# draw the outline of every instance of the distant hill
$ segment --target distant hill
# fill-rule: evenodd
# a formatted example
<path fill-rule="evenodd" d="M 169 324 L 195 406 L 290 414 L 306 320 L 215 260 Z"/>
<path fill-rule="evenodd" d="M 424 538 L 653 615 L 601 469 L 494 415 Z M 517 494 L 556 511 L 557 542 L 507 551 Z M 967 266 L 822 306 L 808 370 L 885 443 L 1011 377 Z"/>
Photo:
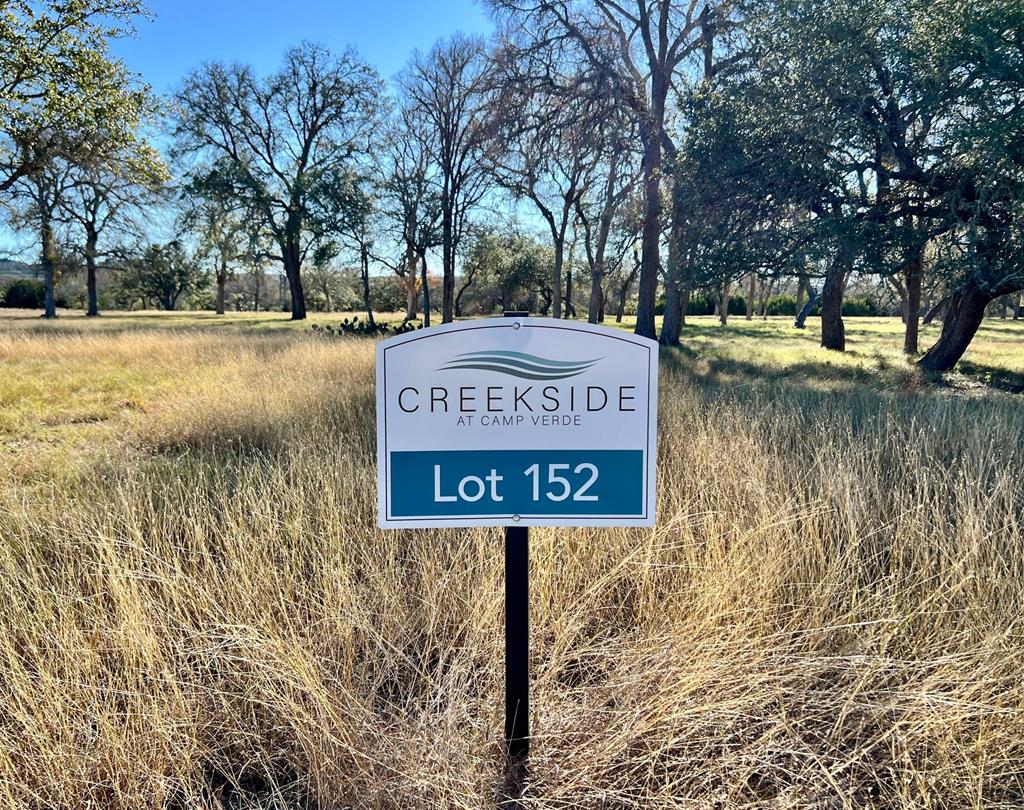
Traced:
<path fill-rule="evenodd" d="M 35 276 L 35 267 L 24 262 L 7 260 L 0 260 L 0 279 L 25 278 L 31 278 Z"/>

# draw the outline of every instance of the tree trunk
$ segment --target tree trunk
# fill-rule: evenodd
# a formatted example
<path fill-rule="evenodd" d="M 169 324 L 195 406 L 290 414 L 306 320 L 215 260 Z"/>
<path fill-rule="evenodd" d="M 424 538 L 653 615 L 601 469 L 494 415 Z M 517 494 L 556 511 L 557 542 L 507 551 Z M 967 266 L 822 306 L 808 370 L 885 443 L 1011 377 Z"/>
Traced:
<path fill-rule="evenodd" d="M 443 263 L 442 296 L 442 323 L 451 323 L 454 318 L 454 250 L 453 243 L 453 223 L 451 207 L 447 204 L 443 206 L 442 219 L 442 259 Z"/>
<path fill-rule="evenodd" d="M 950 300 L 950 296 L 945 296 L 934 305 L 923 318 L 923 324 L 926 325 L 930 324 L 936 317 L 940 317 L 948 307 Z"/>
<path fill-rule="evenodd" d="M 1022 302 L 1022 294 L 1018 293 L 1015 298 L 1013 307 L 1014 309 L 1013 320 L 1021 320 Z"/>
<path fill-rule="evenodd" d="M 885 279 L 896 291 L 899 297 L 900 303 L 900 313 L 901 323 L 907 325 L 908 299 L 908 294 L 906 282 L 907 267 L 903 268 L 904 279 L 902 280 L 894 277 Z"/>
<path fill-rule="evenodd" d="M 564 306 L 564 318 L 575 318 L 576 314 L 575 308 L 573 304 L 573 277 L 571 265 L 566 272 L 566 284 Z"/>
<path fill-rule="evenodd" d="M 755 309 L 756 285 L 757 276 L 752 271 L 749 275 L 746 303 L 746 320 L 752 321 Z"/>
<path fill-rule="evenodd" d="M 845 351 L 845 328 L 842 316 L 842 307 L 843 289 L 845 274 L 845 263 L 838 255 L 830 266 L 825 277 L 821 297 L 821 346 L 827 349 L 838 351 Z"/>
<path fill-rule="evenodd" d="M 85 252 L 85 256 L 87 275 L 87 317 L 95 317 L 99 315 L 98 308 L 97 277 L 97 247 L 98 235 L 91 227 L 87 229 Z"/>
<path fill-rule="evenodd" d="M 552 296 L 551 301 L 551 317 L 558 319 L 562 317 L 562 274 L 564 259 L 564 238 L 555 237 L 554 244 L 554 265 L 552 270 L 551 283 Z"/>
<path fill-rule="evenodd" d="M 361 275 L 363 294 L 363 301 L 369 326 L 372 330 L 376 326 L 371 301 L 371 294 L 369 276 L 369 249 L 366 243 L 362 243 L 360 247 Z"/>
<path fill-rule="evenodd" d="M 685 281 L 681 259 L 680 242 L 682 235 L 682 215 L 681 206 L 677 201 L 672 207 L 672 223 L 668 251 L 668 269 L 665 288 L 665 306 L 662 326 L 659 341 L 663 346 L 678 346 L 685 313 L 682 294 Z"/>
<path fill-rule="evenodd" d="M 813 288 L 808 290 L 809 295 L 808 299 L 798 311 L 794 323 L 794 328 L 799 329 L 804 329 L 806 320 L 813 309 L 818 299 L 818 294 Z"/>
<path fill-rule="evenodd" d="M 905 269 L 905 284 L 906 296 L 904 354 L 915 355 L 919 352 L 919 324 L 920 318 L 923 266 L 922 255 L 919 253 L 914 256 Z"/>
<path fill-rule="evenodd" d="M 421 269 L 421 281 L 423 301 L 423 314 L 424 312 L 423 323 L 424 327 L 430 327 L 430 295 L 428 277 L 428 269 L 425 250 L 420 253 Z"/>
<path fill-rule="evenodd" d="M 543 317 L 547 317 L 550 310 L 552 299 L 551 288 L 545 287 L 539 291 L 541 296 L 542 302 L 540 306 L 539 314 Z"/>
<path fill-rule="evenodd" d="M 683 324 L 684 314 L 680 284 L 678 280 L 671 280 L 666 283 L 665 294 L 665 306 L 662 326 L 659 341 L 662 345 L 671 346 L 676 346 L 680 345 L 681 328 Z"/>
<path fill-rule="evenodd" d="M 628 294 L 628 285 L 624 284 L 619 290 L 619 295 L 618 306 L 616 314 L 616 323 L 622 323 L 624 314 L 624 311 Z"/>
<path fill-rule="evenodd" d="M 619 299 L 616 320 L 617 323 L 621 323 L 623 318 L 629 291 L 640 270 L 642 262 L 640 257 L 635 247 L 632 253 L 633 261 L 633 265 L 629 274 L 623 281 L 622 285 L 619 288 L 618 295 Z"/>
<path fill-rule="evenodd" d="M 762 320 L 766 321 L 768 316 L 767 314 L 768 302 L 775 283 L 774 278 L 763 283 L 762 286 L 760 300 L 759 304 L 760 308 L 760 315 Z"/>
<path fill-rule="evenodd" d="M 55 260 L 54 236 L 49 216 L 44 215 L 41 225 L 41 261 L 44 284 L 44 318 L 56 318 L 54 284 Z"/>
<path fill-rule="evenodd" d="M 473 272 L 465 277 L 465 282 L 457 291 L 454 301 L 454 313 L 455 317 L 462 317 L 463 313 L 462 308 L 462 298 L 466 291 L 473 285 L 476 271 Z"/>
<path fill-rule="evenodd" d="M 804 299 L 805 291 L 809 291 L 809 283 L 805 274 L 801 273 L 798 277 L 798 282 L 795 305 L 795 310 L 798 316 L 802 312 L 804 305 Z M 797 328 L 803 328 L 802 326 Z"/>
<path fill-rule="evenodd" d="M 979 289 L 973 282 L 968 282 L 954 293 L 949 300 L 949 307 L 943 320 L 943 324 L 939 339 L 925 354 L 919 362 L 923 368 L 936 372 L 951 371 L 967 349 L 983 320 L 986 307 L 993 297 Z"/>
<path fill-rule="evenodd" d="M 301 279 L 301 254 L 298 234 L 296 232 L 287 236 L 283 247 L 284 267 L 291 299 L 291 320 L 303 320 L 307 318 L 307 313 L 303 287 Z"/>
<path fill-rule="evenodd" d="M 175 310 L 178 292 L 177 294 L 171 285 L 165 284 L 160 295 L 160 302 L 159 306 L 166 311 L 171 311 Z"/>
<path fill-rule="evenodd" d="M 216 279 L 216 315 L 225 315 L 226 282 L 227 280 L 227 264 L 226 260 L 222 258 L 217 270 Z"/>
<path fill-rule="evenodd" d="M 730 290 L 731 284 L 727 280 L 724 284 L 721 290 L 721 296 L 719 304 L 719 316 L 720 324 L 724 326 L 727 325 L 728 319 L 728 309 L 730 298 Z"/>
<path fill-rule="evenodd" d="M 417 277 L 418 258 L 414 247 L 410 247 L 406 253 L 406 266 L 403 281 L 406 292 L 406 313 L 405 317 L 407 321 L 416 319 L 418 315 L 418 303 L 419 281 Z"/>
<path fill-rule="evenodd" d="M 589 228 L 588 232 L 588 256 L 591 260 L 591 269 L 592 277 L 590 298 L 588 304 L 588 323 L 604 322 L 606 299 L 604 287 L 605 259 L 608 238 L 619 202 L 616 193 L 616 186 L 619 170 L 619 161 L 623 147 L 616 146 L 609 161 L 609 170 L 605 179 L 603 208 L 598 223 L 597 236 L 592 258 L 589 251 Z M 578 208 L 580 203 L 578 199 L 576 203 Z"/>
<path fill-rule="evenodd" d="M 635 334 L 655 340 L 657 336 L 655 325 L 655 308 L 660 258 L 661 206 L 660 181 L 662 168 L 661 124 L 645 127 L 648 131 L 643 139 L 644 151 L 643 167 L 644 187 L 644 216 L 642 226 L 642 253 L 638 294 L 637 319 L 635 329 Z"/>
<path fill-rule="evenodd" d="M 418 291 L 419 283 L 414 270 L 403 280 L 406 290 L 406 307 L 405 320 L 410 321 L 416 319 L 418 315 Z"/>
<path fill-rule="evenodd" d="M 603 262 L 599 259 L 597 259 L 592 270 L 591 277 L 591 288 L 588 306 L 588 323 L 594 323 L 603 322 L 604 318 L 604 298 L 602 286 L 603 280 Z"/>
<path fill-rule="evenodd" d="M 1001 320 L 1007 320 L 1008 315 L 1008 311 L 1010 304 L 1010 300 L 1008 295 L 999 296 L 998 302 L 999 316 Z"/>

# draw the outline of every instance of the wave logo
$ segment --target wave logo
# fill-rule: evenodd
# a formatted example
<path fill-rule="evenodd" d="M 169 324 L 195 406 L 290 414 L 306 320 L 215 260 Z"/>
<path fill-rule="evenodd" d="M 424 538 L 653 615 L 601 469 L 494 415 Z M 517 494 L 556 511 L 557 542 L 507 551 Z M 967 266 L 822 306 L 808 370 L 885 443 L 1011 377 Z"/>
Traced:
<path fill-rule="evenodd" d="M 554 360 L 522 352 L 501 350 L 490 350 L 465 353 L 458 355 L 439 370 L 480 370 L 502 373 L 523 379 L 536 380 L 557 380 L 577 376 L 590 368 L 601 359 L 574 361 Z"/>

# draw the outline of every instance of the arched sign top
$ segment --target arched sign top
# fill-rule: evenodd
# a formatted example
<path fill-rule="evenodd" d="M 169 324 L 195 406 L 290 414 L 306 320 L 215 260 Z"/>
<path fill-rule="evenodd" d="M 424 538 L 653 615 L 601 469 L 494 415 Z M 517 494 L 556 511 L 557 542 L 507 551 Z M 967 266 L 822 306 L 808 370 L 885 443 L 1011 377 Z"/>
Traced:
<path fill-rule="evenodd" d="M 658 347 L 655 342 L 614 329 L 564 320 L 525 317 L 475 320 L 415 331 L 380 342 L 377 347 L 377 440 L 379 524 L 386 528 L 442 526 L 647 526 L 654 525 Z"/>

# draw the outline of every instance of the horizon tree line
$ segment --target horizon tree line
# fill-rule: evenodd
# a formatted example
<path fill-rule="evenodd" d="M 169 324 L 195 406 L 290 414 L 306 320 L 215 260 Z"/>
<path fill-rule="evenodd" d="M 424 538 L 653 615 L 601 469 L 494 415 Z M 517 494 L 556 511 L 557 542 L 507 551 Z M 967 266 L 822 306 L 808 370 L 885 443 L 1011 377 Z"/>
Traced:
<path fill-rule="evenodd" d="M 1010 0 L 976 6 L 957 0 L 773 0 L 767 3 L 726 0 L 684 4 L 663 0 L 487 0 L 496 28 L 490 39 L 456 33 L 414 54 L 390 88 L 358 53 L 305 42 L 286 52 L 280 69 L 263 77 L 245 64 L 204 63 L 186 76 L 170 99 L 157 99 L 109 53 L 109 39 L 129 34 L 145 6 L 133 0 L 88 0 L 72 4 L 20 2 L 5 14 L 12 45 L 0 58 L 0 194 L 14 226 L 36 234 L 45 289 L 44 315 L 55 316 L 54 280 L 61 253 L 79 256 L 87 272 L 87 315 L 98 315 L 97 267 L 129 267 L 146 253 L 159 266 L 200 265 L 215 283 L 214 309 L 223 314 L 227 282 L 237 270 L 280 266 L 292 319 L 306 318 L 308 277 L 332 298 L 326 275 L 341 261 L 356 266 L 366 315 L 372 324 L 372 268 L 388 268 L 404 286 L 406 319 L 459 318 L 472 286 L 501 272 L 523 276 L 551 317 L 575 316 L 574 287 L 587 287 L 587 320 L 602 321 L 609 299 L 620 314 L 635 293 L 636 334 L 678 346 L 692 295 L 710 293 L 725 322 L 733 289 L 743 287 L 749 315 L 775 289 L 796 284 L 798 328 L 819 307 L 823 348 L 845 351 L 844 293 L 857 278 L 877 278 L 901 298 L 905 353 L 918 356 L 921 321 L 942 317 L 941 335 L 919 362 L 937 372 L 953 368 L 993 304 L 1005 313 L 1024 287 L 1020 226 L 1024 201 L 1024 8 Z M 542 252 L 515 237 L 523 221 L 499 237 L 493 227 L 503 209 L 530 223 L 549 244 Z M 172 212 L 171 236 L 160 245 L 150 239 L 153 211 Z M 440 254 L 440 301 L 431 301 L 429 259 Z M 170 142 L 163 156 L 153 142 L 160 129 Z"/>

